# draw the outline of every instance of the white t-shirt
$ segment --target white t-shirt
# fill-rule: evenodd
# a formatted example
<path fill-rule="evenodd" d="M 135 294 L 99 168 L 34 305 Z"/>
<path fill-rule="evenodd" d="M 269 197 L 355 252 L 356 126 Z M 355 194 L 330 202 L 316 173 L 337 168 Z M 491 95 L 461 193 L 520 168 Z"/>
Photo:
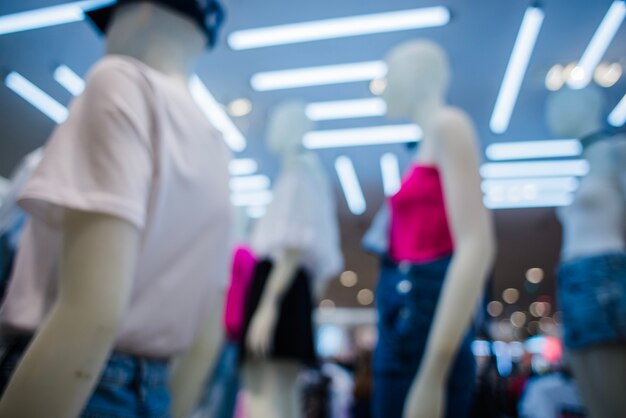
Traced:
<path fill-rule="evenodd" d="M 268 207 L 266 215 L 254 226 L 251 243 L 257 256 L 277 259 L 286 248 L 300 249 L 302 263 L 316 281 L 331 279 L 340 272 L 343 266 L 343 259 L 340 243 L 335 201 L 332 188 L 325 176 L 322 167 L 314 154 L 302 154 L 284 168 L 275 184 L 272 201 Z"/>
<path fill-rule="evenodd" d="M 56 129 L 46 147 L 42 162 L 22 193 L 20 203 L 32 218 L 25 232 L 6 300 L 0 315 L 2 323 L 13 328 L 34 331 L 39 327 L 55 300 L 58 282 L 57 268 L 61 239 L 60 226 L 65 208 L 108 214 L 129 221 L 140 230 L 141 244 L 130 305 L 123 319 L 115 347 L 119 351 L 146 356 L 169 357 L 188 348 L 208 307 L 209 296 L 227 282 L 228 273 L 231 209 L 228 186 L 230 153 L 221 135 L 207 120 L 195 104 L 186 85 L 128 57 L 108 55 L 91 69 L 84 94 L 72 103 L 68 120 Z"/>

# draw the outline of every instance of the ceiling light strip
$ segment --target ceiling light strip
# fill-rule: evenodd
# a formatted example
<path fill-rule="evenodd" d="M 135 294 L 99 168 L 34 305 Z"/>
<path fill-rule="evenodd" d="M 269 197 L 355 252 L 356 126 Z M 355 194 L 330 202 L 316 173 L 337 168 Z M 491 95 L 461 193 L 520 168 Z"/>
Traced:
<path fill-rule="evenodd" d="M 626 122 L 626 95 L 624 95 L 620 101 L 616 106 L 611 112 L 608 117 L 608 121 L 611 125 L 615 127 L 619 127 L 623 126 Z"/>
<path fill-rule="evenodd" d="M 230 162 L 229 167 L 230 174 L 233 176 L 241 176 L 252 175 L 258 171 L 258 163 L 254 159 L 246 158 L 239 159 L 235 159 Z"/>
<path fill-rule="evenodd" d="M 235 193 L 244 192 L 266 190 L 270 188 L 271 182 L 269 178 L 265 175 L 259 175 L 239 176 L 231 178 L 230 183 L 230 187 L 231 191 Z"/>
<path fill-rule="evenodd" d="M 339 38 L 423 28 L 442 26 L 450 22 L 450 11 L 446 7 L 439 6 L 415 9 L 330 19 L 235 31 L 228 36 L 228 45 L 235 50 L 241 50 Z"/>
<path fill-rule="evenodd" d="M 490 123 L 491 130 L 495 133 L 504 133 L 508 128 L 510 121 L 529 62 L 544 19 L 544 13 L 540 8 L 532 7 L 526 10 L 505 74 L 496 102 Z"/>
<path fill-rule="evenodd" d="M 83 79 L 66 65 L 61 65 L 54 70 L 53 76 L 56 81 L 67 90 L 74 96 L 77 96 L 83 93 L 85 87 L 85 83 Z"/>
<path fill-rule="evenodd" d="M 575 196 L 571 193 L 554 193 L 556 194 L 551 194 L 540 196 L 534 199 L 514 201 L 516 200 L 501 200 L 488 195 L 484 197 L 484 203 L 487 208 L 492 209 L 511 209 L 534 208 L 548 208 L 568 206 L 572 204 Z"/>
<path fill-rule="evenodd" d="M 385 196 L 391 196 L 397 193 L 401 185 L 401 177 L 398 159 L 394 153 L 385 153 L 381 158 L 380 163 L 383 182 L 383 187 Z"/>
<path fill-rule="evenodd" d="M 351 159 L 345 156 L 339 156 L 335 163 L 335 168 L 347 202 L 349 210 L 356 215 L 362 215 L 366 210 L 366 202 Z"/>
<path fill-rule="evenodd" d="M 1 16 L 0 17 L 0 35 L 25 31 L 81 21 L 85 18 L 84 11 L 106 6 L 115 3 L 115 0 L 92 0 L 90 1 L 83 1 L 64 4 Z"/>
<path fill-rule="evenodd" d="M 384 61 L 370 61 L 345 64 L 313 67 L 302 68 L 258 73 L 253 75 L 250 82 L 253 89 L 257 91 L 267 91 L 294 88 L 335 84 L 363 81 L 367 81 L 386 76 L 387 67 Z"/>
<path fill-rule="evenodd" d="M 417 125 L 411 124 L 405 124 L 401 125 L 391 125 L 349 129 L 331 130 L 313 131 L 304 135 L 303 143 L 307 149 L 319 149 L 388 144 L 413 142 L 418 141 L 422 138 L 422 131 Z"/>
<path fill-rule="evenodd" d="M 482 181 L 481 188 L 484 193 L 493 195 L 504 194 L 508 191 L 513 190 L 524 190 L 528 192 L 559 192 L 563 193 L 574 192 L 578 189 L 580 181 L 575 177 L 572 176 L 568 177 L 552 177 L 530 178 L 496 179 L 490 179 Z"/>
<path fill-rule="evenodd" d="M 512 160 L 535 159 L 569 157 L 576 157 L 582 155 L 582 146 L 579 140 L 575 139 L 559 139 L 557 140 L 524 141 L 503 143 L 495 143 L 488 146 L 485 151 L 486 155 L 490 160 L 497 161 Z"/>
<path fill-rule="evenodd" d="M 208 89 L 197 75 L 193 75 L 190 80 L 189 86 L 192 96 L 202 111 L 216 129 L 220 130 L 224 134 L 224 139 L 231 149 L 236 152 L 242 152 L 246 147 L 246 139 L 228 116 L 220 104 L 215 99 Z"/>
<path fill-rule="evenodd" d="M 611 5 L 608 11 L 593 36 L 590 42 L 577 65 L 579 77 L 572 77 L 568 80 L 568 84 L 571 88 L 578 89 L 584 88 L 592 80 L 595 69 L 602 59 L 620 27 L 626 15 L 626 3 L 622 0 L 615 0 Z"/>
<path fill-rule="evenodd" d="M 580 159 L 575 160 L 552 160 L 540 161 L 518 162 L 496 163 L 486 163 L 481 166 L 480 171 L 482 177 L 486 179 L 509 178 L 523 178 L 569 176 L 581 177 L 589 173 L 589 164 L 586 160 Z"/>
<path fill-rule="evenodd" d="M 235 206 L 239 207 L 260 206 L 265 206 L 269 204 L 273 200 L 273 195 L 272 191 L 268 190 L 260 190 L 262 191 L 247 192 L 235 193 L 231 194 L 231 203 Z"/>
<path fill-rule="evenodd" d="M 377 117 L 385 115 L 387 107 L 385 101 L 379 98 L 370 98 L 366 99 L 362 99 L 335 101 L 309 103 L 306 108 L 306 112 L 309 119 L 316 121 L 334 120 L 343 119 L 373 117 Z"/>
<path fill-rule="evenodd" d="M 68 113 L 67 108 L 54 99 L 26 78 L 17 72 L 13 71 L 6 76 L 5 81 L 6 86 L 58 124 L 62 123 L 67 119 Z"/>

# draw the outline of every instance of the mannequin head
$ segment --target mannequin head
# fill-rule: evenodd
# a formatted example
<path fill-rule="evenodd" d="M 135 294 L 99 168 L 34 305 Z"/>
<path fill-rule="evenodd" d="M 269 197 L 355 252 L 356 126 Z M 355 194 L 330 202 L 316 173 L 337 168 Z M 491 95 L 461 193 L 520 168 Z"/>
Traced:
<path fill-rule="evenodd" d="M 268 147 L 272 152 L 286 157 L 295 155 L 302 151 L 302 142 L 304 135 L 314 127 L 313 123 L 306 115 L 306 106 L 303 102 L 295 101 L 290 101 L 278 105 L 270 112 L 267 133 L 267 143 Z"/>
<path fill-rule="evenodd" d="M 598 132 L 602 126 L 602 113 L 604 105 L 604 98 L 601 92 L 595 87 L 590 86 L 583 89 L 575 90 L 565 88 L 554 93 L 549 96 L 546 107 L 546 115 L 548 127 L 555 136 L 567 138 L 582 138 L 588 135 Z"/>
<path fill-rule="evenodd" d="M 160 71 L 170 75 L 177 75 L 187 77 L 193 72 L 197 60 L 206 47 L 207 43 L 207 36 L 202 30 L 192 19 L 156 3 L 148 2 L 135 2 L 118 7 L 115 11 L 110 26 L 107 32 L 107 53 L 112 54 L 119 54 L 133 57 Z"/>
<path fill-rule="evenodd" d="M 388 67 L 387 84 L 382 96 L 387 103 L 388 115 L 392 117 L 408 117 L 420 119 L 426 116 L 420 114 L 420 109 L 431 104 L 435 105 L 443 103 L 450 81 L 450 65 L 445 51 L 437 44 L 431 41 L 419 39 L 403 43 L 391 50 L 386 59 Z"/>

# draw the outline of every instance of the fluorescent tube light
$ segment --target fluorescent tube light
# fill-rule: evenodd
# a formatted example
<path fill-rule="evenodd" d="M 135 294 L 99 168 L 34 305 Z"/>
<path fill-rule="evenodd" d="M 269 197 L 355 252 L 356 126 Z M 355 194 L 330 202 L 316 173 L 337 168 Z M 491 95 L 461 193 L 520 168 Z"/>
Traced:
<path fill-rule="evenodd" d="M 233 193 L 231 196 L 231 203 L 235 206 L 241 207 L 256 206 L 265 206 L 272 202 L 273 197 L 273 193 L 269 190 L 263 190 L 259 191 L 240 193 Z"/>
<path fill-rule="evenodd" d="M 438 6 L 416 9 L 322 20 L 236 31 L 228 36 L 228 45 L 235 50 L 240 50 L 290 44 L 372 34 L 441 26 L 447 24 L 450 20 L 450 12 L 446 7 Z"/>
<path fill-rule="evenodd" d="M 387 107 L 385 101 L 380 98 L 369 98 L 363 99 L 322 102 L 311 103 L 307 105 L 306 112 L 309 119 L 316 121 L 371 117 L 376 117 L 385 115 Z"/>
<path fill-rule="evenodd" d="M 311 149 L 333 148 L 357 146 L 372 145 L 376 145 L 419 141 L 422 136 L 422 131 L 417 125 L 411 124 L 404 125 L 391 125 L 361 128 L 333 130 L 313 131 L 305 134 L 303 141 L 306 148 Z"/>
<path fill-rule="evenodd" d="M 358 215 L 365 213 L 366 209 L 366 202 L 357 177 L 352 161 L 347 156 L 339 156 L 335 162 L 335 166 L 349 209 L 353 214 Z"/>
<path fill-rule="evenodd" d="M 620 127 L 626 123 L 626 95 L 624 95 L 620 101 L 608 116 L 608 121 L 612 126 L 616 127 Z"/>
<path fill-rule="evenodd" d="M 115 2 L 115 0 L 94 0 L 90 1 L 83 1 L 64 4 L 11 14 L 0 17 L 0 35 L 30 30 L 70 23 L 84 20 L 85 16 L 84 11 L 106 6 Z"/>
<path fill-rule="evenodd" d="M 197 75 L 193 75 L 190 80 L 189 86 L 192 96 L 202 111 L 216 129 L 220 130 L 224 134 L 224 139 L 231 149 L 236 152 L 243 151 L 246 147 L 246 139 L 228 116 L 222 107 L 215 99 L 210 92 Z"/>
<path fill-rule="evenodd" d="M 574 199 L 574 195 L 571 193 L 556 193 L 547 195 L 539 196 L 535 199 L 523 200 L 506 200 L 508 199 L 501 200 L 497 198 L 495 199 L 489 195 L 484 197 L 484 203 L 487 208 L 492 209 L 505 209 L 528 208 L 542 208 L 570 206 Z"/>
<path fill-rule="evenodd" d="M 265 175 L 252 175 L 248 176 L 243 176 L 235 177 L 231 178 L 230 183 L 230 187 L 231 191 L 235 193 L 253 191 L 257 191 L 269 189 L 271 184 L 269 177 Z"/>
<path fill-rule="evenodd" d="M 555 177 L 562 176 L 585 176 L 589 171 L 589 165 L 587 161 L 582 159 L 575 159 L 577 160 L 547 161 L 515 162 L 505 163 L 486 163 L 481 166 L 480 171 L 482 177 L 486 179 L 505 178 Z"/>
<path fill-rule="evenodd" d="M 491 130 L 495 133 L 502 133 L 507 130 L 516 101 L 539 33 L 544 19 L 544 13 L 540 8 L 532 7 L 526 10 L 505 74 L 496 102 L 490 123 Z"/>
<path fill-rule="evenodd" d="M 401 185 L 401 178 L 398 159 L 393 153 L 385 153 L 381 158 L 380 162 L 385 196 L 391 196 L 397 193 Z"/>
<path fill-rule="evenodd" d="M 56 81 L 60 84 L 74 96 L 77 96 L 83 93 L 85 87 L 85 83 L 83 79 L 72 70 L 65 65 L 61 65 L 55 69 L 53 76 Z"/>
<path fill-rule="evenodd" d="M 334 84 L 362 81 L 367 81 L 386 76 L 387 67 L 384 61 L 371 61 L 346 64 L 302 68 L 258 73 L 253 75 L 251 79 L 251 85 L 255 91 L 264 91 Z"/>
<path fill-rule="evenodd" d="M 579 140 L 575 139 L 562 139 L 558 140 L 528 141 L 521 142 L 497 143 L 489 145 L 486 149 L 486 156 L 491 160 L 497 161 L 508 160 L 536 159 L 545 158 L 572 157 L 580 156 L 582 152 L 582 146 Z"/>
<path fill-rule="evenodd" d="M 578 89 L 584 88 L 593 78 L 594 71 L 601 60 L 620 27 L 626 15 L 626 3 L 622 0 L 616 0 L 611 5 L 608 11 L 593 36 L 576 67 L 579 75 L 578 77 L 572 77 L 568 80 L 568 84 L 571 88 Z"/>
<path fill-rule="evenodd" d="M 68 115 L 67 108 L 54 99 L 34 84 L 17 72 L 13 71 L 6 76 L 5 81 L 5 85 L 55 122 L 60 124 L 66 120 Z"/>
<path fill-rule="evenodd" d="M 540 193 L 553 192 L 559 192 L 563 193 L 574 192 L 578 189 L 579 181 L 577 177 L 547 177 L 543 178 L 519 178 L 509 179 L 483 180 L 481 187 L 483 192 L 492 196 L 505 195 L 510 192 L 519 193 L 523 195 L 530 196 Z"/>
<path fill-rule="evenodd" d="M 230 162 L 229 167 L 230 174 L 234 176 L 240 176 L 251 175 L 257 172 L 258 168 L 257 162 L 254 159 L 244 158 L 240 159 L 235 159 Z"/>
<path fill-rule="evenodd" d="M 267 206 L 251 206 L 247 208 L 246 212 L 249 217 L 253 219 L 259 219 L 266 215 L 267 210 Z"/>

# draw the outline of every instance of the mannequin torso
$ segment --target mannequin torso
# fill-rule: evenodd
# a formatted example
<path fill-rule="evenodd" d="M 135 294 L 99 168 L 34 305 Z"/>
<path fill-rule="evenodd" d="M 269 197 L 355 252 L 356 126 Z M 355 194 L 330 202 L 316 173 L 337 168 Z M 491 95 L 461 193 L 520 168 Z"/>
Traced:
<path fill-rule="evenodd" d="M 606 140 L 596 143 L 586 150 L 584 155 L 590 165 L 590 172 L 581 181 L 573 203 L 570 206 L 559 208 L 558 212 L 563 228 L 562 260 L 567 261 L 577 258 L 622 251 L 626 250 L 626 198 L 621 180 L 626 174 L 626 167 L 619 165 L 615 158 L 615 154 L 624 153 L 626 138 L 607 138 Z"/>
<path fill-rule="evenodd" d="M 0 405 L 0 416 L 78 416 L 94 388 L 128 311 L 137 277 L 138 260 L 150 244 L 136 221 L 130 218 L 93 211 L 86 207 L 61 204 L 60 222 L 58 226 L 63 243 L 59 254 L 58 296 L 14 374 Z M 131 57 L 138 61 L 136 65 L 109 59 L 99 75 L 99 82 L 114 81 L 131 88 L 128 97 L 141 101 L 142 95 L 132 76 L 142 73 L 134 67 L 148 66 L 154 77 L 166 77 L 158 82 L 176 91 L 175 100 L 182 100 L 191 105 L 191 97 L 186 91 L 187 79 L 195 62 L 206 45 L 204 34 L 193 22 L 161 6 L 146 1 L 122 7 L 117 11 L 109 33 L 109 54 Z M 126 146 L 153 127 L 141 126 L 141 114 L 124 114 L 129 110 L 125 101 L 102 94 L 99 100 L 85 98 L 80 104 L 90 112 L 85 120 L 101 120 L 110 123 L 112 141 L 120 131 L 128 136 Z M 139 158 L 131 170 L 122 160 L 114 160 L 121 165 L 112 167 L 111 161 L 93 158 L 106 175 L 116 170 L 131 179 L 137 176 L 143 179 L 142 168 L 151 173 L 151 164 Z M 211 332 L 219 328 L 220 297 L 216 297 L 217 315 L 212 315 L 216 326 L 204 329 L 199 338 L 205 362 L 211 359 L 210 348 L 220 340 Z M 174 381 L 174 407 L 176 416 L 182 415 L 176 388 L 185 386 Z M 71 129 L 82 129 L 80 116 L 76 116 Z M 128 123 L 135 131 L 113 130 Z M 53 171 L 56 163 L 51 157 L 46 167 Z M 138 156 L 145 157 L 146 148 L 137 147 Z M 110 113 L 98 107 L 99 103 L 108 104 Z M 100 131 L 92 137 L 106 136 L 108 131 Z M 134 112 L 141 112 L 142 106 L 130 106 Z M 196 376 L 190 373 L 188 381 L 193 381 Z M 128 118 L 115 119 L 121 113 Z M 183 391 L 194 396 L 193 389 Z M 207 343 L 206 333 L 213 335 Z M 101 180 L 112 178 L 103 174 Z M 139 78 L 139 83 L 145 83 L 146 79 Z M 224 159 L 224 174 L 227 163 Z M 112 149 L 110 155 L 117 156 Z"/>
<path fill-rule="evenodd" d="M 442 416 L 446 396 L 444 388 L 458 349 L 464 336 L 493 258 L 494 248 L 492 224 L 489 212 L 483 207 L 478 170 L 479 161 L 477 141 L 471 121 L 463 111 L 446 105 L 444 98 L 449 82 L 449 67 L 444 52 L 434 43 L 426 41 L 411 41 L 394 49 L 388 56 L 387 88 L 383 94 L 390 116 L 411 117 L 423 130 L 424 136 L 415 160 L 420 164 L 436 166 L 440 174 L 455 250 L 446 273 L 418 373 L 414 376 L 411 388 L 408 392 L 403 416 L 407 418 Z M 385 409 L 381 408 L 379 416 L 386 415 Z"/>

